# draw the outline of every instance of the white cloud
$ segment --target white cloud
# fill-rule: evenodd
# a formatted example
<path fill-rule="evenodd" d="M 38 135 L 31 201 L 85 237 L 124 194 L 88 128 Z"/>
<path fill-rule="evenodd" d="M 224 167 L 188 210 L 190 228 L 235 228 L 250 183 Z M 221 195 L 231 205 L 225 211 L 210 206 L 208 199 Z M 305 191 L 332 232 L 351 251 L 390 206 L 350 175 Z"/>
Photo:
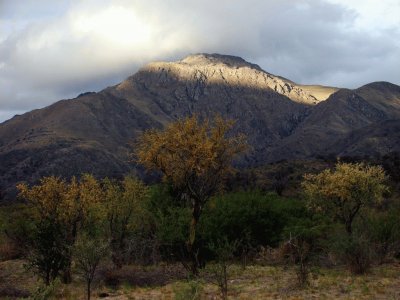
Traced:
<path fill-rule="evenodd" d="M 343 0 L 246 0 L 194 1 L 174 0 L 168 1 L 156 0 L 138 1 L 119 0 L 49 1 L 17 1 L 0 2 L 0 57 L 0 113 L 13 110 L 27 110 L 43 106 L 62 98 L 71 97 L 88 90 L 97 90 L 116 83 L 135 72 L 139 66 L 149 61 L 174 59 L 196 52 L 215 52 L 238 55 L 258 64 L 266 70 L 302 83 L 320 83 L 340 86 L 355 87 L 374 80 L 387 80 L 399 84 L 400 72 L 395 66 L 400 64 L 400 36 L 399 29 L 400 5 L 397 0 L 374 1 L 370 0 L 347 1 Z"/>
<path fill-rule="evenodd" d="M 374 0 L 328 0 L 329 2 L 342 5 L 342 6 L 355 11 L 357 16 L 354 22 L 353 26 L 357 28 L 366 30 L 371 31 L 378 31 L 382 29 L 397 27 L 400 25 L 400 1 L 396 0 L 382 0 L 378 1 Z"/>

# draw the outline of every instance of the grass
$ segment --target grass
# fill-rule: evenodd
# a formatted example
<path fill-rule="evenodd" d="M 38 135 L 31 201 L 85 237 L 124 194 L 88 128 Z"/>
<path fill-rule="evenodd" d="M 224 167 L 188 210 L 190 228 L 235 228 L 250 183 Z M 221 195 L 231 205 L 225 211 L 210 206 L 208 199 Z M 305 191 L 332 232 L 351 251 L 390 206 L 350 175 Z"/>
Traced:
<path fill-rule="evenodd" d="M 232 266 L 229 282 L 229 295 L 231 299 L 383 299 L 400 299 L 400 263 L 394 263 L 374 267 L 369 274 L 355 277 L 342 267 L 329 268 L 319 268 L 311 277 L 310 285 L 304 288 L 299 288 L 296 284 L 296 276 L 293 267 L 275 266 L 249 266 L 244 270 L 239 266 Z M 95 300 L 101 293 L 107 299 L 194 299 L 219 299 L 218 287 L 204 280 L 196 280 L 188 281 L 176 270 L 180 270 L 178 266 L 171 266 L 173 271 L 166 271 L 165 265 L 147 270 L 132 266 L 128 266 L 123 271 L 125 278 L 132 278 L 136 277 L 141 279 L 122 282 L 115 288 L 106 286 L 101 280 L 96 283 L 93 293 Z M 9 288 L 8 293 L 19 291 L 31 294 L 37 289 L 38 282 L 32 274 L 25 271 L 22 260 L 0 262 L 0 291 L 7 292 L 6 287 L 13 287 L 14 291 Z M 76 277 L 71 285 L 57 284 L 53 299 L 84 299 L 84 284 Z M 150 277 L 158 278 L 153 284 L 143 279 L 145 272 L 150 272 Z M 0 293 L 0 298 L 8 296 Z M 164 282 L 158 279 L 164 277 Z"/>

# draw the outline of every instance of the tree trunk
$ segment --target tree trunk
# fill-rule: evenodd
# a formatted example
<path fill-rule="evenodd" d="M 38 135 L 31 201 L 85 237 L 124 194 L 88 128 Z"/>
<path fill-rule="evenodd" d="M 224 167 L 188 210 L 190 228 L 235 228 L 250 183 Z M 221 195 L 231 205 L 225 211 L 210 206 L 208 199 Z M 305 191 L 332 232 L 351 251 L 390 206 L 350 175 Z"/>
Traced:
<path fill-rule="evenodd" d="M 192 217 L 190 225 L 190 228 L 189 239 L 187 243 L 187 249 L 189 257 L 191 261 L 190 270 L 192 274 L 192 275 L 197 276 L 198 274 L 198 263 L 197 252 L 195 248 L 196 231 L 197 227 L 197 226 L 201 212 L 201 207 L 198 201 L 194 201 L 193 207 L 192 210 Z"/>
<path fill-rule="evenodd" d="M 91 296 L 91 280 L 88 280 L 87 283 L 87 300 L 90 300 Z"/>
<path fill-rule="evenodd" d="M 71 262 L 70 260 L 67 264 L 67 265 L 63 271 L 62 282 L 65 284 L 70 284 L 72 281 L 71 266 Z"/>
<path fill-rule="evenodd" d="M 45 281 L 45 285 L 48 286 L 50 285 L 50 271 L 47 271 L 46 274 Z"/>
<path fill-rule="evenodd" d="M 351 236 L 352 234 L 352 221 L 349 221 L 345 223 L 345 228 L 348 235 Z"/>

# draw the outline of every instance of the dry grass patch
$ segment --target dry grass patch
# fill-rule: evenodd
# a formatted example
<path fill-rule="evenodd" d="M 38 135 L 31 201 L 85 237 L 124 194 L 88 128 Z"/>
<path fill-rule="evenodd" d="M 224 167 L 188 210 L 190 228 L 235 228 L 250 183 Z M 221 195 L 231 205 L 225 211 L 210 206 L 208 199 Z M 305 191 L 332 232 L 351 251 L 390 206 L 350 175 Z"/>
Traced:
<path fill-rule="evenodd" d="M 368 274 L 360 276 L 352 276 L 348 271 L 341 267 L 329 268 L 321 268 L 313 273 L 310 285 L 302 290 L 296 284 L 296 276 L 294 267 L 274 266 L 249 266 L 244 270 L 238 265 L 233 266 L 230 276 L 228 298 L 233 299 L 354 299 L 400 299 L 400 263 L 394 263 L 375 267 Z M 116 300 L 135 299 L 190 299 L 219 299 L 219 291 L 216 286 L 203 280 L 191 281 L 185 280 L 183 269 L 179 265 L 174 266 L 163 266 L 143 268 L 134 266 L 124 267 L 122 271 L 117 271 L 120 281 L 116 287 L 107 286 L 104 282 L 104 278 L 100 277 L 93 291 L 94 299 L 112 299 Z M 14 260 L 0 263 L 0 285 L 1 299 L 6 297 L 13 298 L 27 296 L 27 292 L 33 294 L 37 288 L 38 282 L 32 274 L 25 271 L 22 260 Z M 52 299 L 84 299 L 84 284 L 75 276 L 75 281 L 70 285 L 58 284 Z M 195 294 L 195 297 L 188 297 Z"/>

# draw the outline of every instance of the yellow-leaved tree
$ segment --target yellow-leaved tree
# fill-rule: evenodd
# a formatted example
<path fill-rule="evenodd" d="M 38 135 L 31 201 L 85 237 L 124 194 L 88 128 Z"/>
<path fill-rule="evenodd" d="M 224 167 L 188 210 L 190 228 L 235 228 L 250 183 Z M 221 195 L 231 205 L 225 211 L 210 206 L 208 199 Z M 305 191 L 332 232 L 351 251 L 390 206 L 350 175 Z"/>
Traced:
<path fill-rule="evenodd" d="M 224 188 L 225 179 L 235 171 L 231 164 L 235 158 L 246 150 L 247 146 L 243 135 L 228 135 L 234 123 L 230 120 L 225 120 L 221 117 L 217 117 L 212 120 L 206 119 L 200 121 L 197 116 L 191 116 L 169 124 L 162 130 L 152 129 L 145 132 L 139 139 L 135 146 L 134 153 L 139 163 L 151 170 L 158 170 L 162 172 L 165 181 L 172 185 L 182 199 L 189 203 L 191 211 L 190 233 L 187 242 L 186 248 L 191 261 L 191 272 L 196 275 L 198 271 L 197 251 L 195 248 L 196 228 L 204 206 L 208 199 Z"/>
<path fill-rule="evenodd" d="M 32 266 L 44 280 L 46 284 L 57 277 L 62 270 L 63 272 L 63 280 L 67 283 L 71 281 L 71 273 L 72 247 L 78 235 L 78 231 L 83 225 L 92 206 L 101 201 L 102 195 L 101 187 L 98 181 L 91 175 L 83 175 L 79 182 L 74 176 L 70 182 L 55 176 L 43 177 L 37 185 L 30 187 L 24 183 L 17 186 L 19 193 L 19 197 L 26 200 L 32 211 L 33 224 L 35 225 L 34 236 L 31 242 L 31 248 L 32 252 L 30 258 Z"/>
<path fill-rule="evenodd" d="M 338 162 L 333 170 L 327 169 L 316 175 L 310 174 L 305 175 L 302 184 L 308 203 L 308 207 L 314 211 L 324 213 L 343 223 L 348 234 L 351 235 L 353 222 L 356 216 L 361 212 L 363 208 L 375 203 L 379 203 L 383 198 L 384 193 L 388 191 L 388 187 L 385 184 L 387 177 L 382 167 L 378 166 L 370 166 L 363 163 L 344 163 Z"/>

